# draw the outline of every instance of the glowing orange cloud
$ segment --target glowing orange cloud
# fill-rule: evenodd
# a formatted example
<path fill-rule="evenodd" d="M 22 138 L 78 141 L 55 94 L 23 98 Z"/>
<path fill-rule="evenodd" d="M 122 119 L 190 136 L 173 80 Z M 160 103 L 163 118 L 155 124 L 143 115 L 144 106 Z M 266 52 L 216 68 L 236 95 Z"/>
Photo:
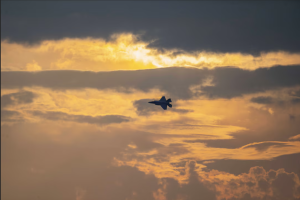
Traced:
<path fill-rule="evenodd" d="M 300 54 L 293 54 L 286 52 L 266 52 L 257 57 L 247 54 L 235 53 L 195 52 L 190 53 L 177 49 L 165 50 L 163 53 L 154 48 L 147 48 L 148 42 L 138 40 L 139 36 L 131 34 L 112 35 L 110 42 L 101 38 L 97 39 L 88 38 L 78 39 L 46 40 L 39 44 L 31 46 L 15 43 L 10 43 L 7 41 L 1 41 L 1 71 L 12 70 L 25 70 L 29 71 L 44 70 L 58 70 L 62 69 L 100 71 L 122 70 L 145 69 L 161 67 L 179 66 L 203 68 L 210 68 L 226 66 L 234 66 L 246 69 L 254 70 L 260 67 L 270 67 L 276 65 L 287 65 L 300 64 Z"/>

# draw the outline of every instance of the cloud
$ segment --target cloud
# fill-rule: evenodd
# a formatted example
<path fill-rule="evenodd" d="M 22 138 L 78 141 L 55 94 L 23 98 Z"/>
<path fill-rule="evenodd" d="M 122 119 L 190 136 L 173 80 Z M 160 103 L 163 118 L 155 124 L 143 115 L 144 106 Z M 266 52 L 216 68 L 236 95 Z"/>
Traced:
<path fill-rule="evenodd" d="M 22 104 L 28 104 L 33 102 L 33 100 L 37 95 L 32 92 L 28 91 L 22 91 L 20 92 L 14 93 L 2 95 L 1 98 L 1 108 L 3 108 L 7 107 L 11 105 Z"/>
<path fill-rule="evenodd" d="M 160 106 L 154 106 L 148 103 L 148 102 L 154 100 L 152 99 L 139 99 L 141 100 L 137 100 L 133 102 L 134 107 L 136 107 L 138 115 L 148 115 L 154 112 L 158 112 L 161 111 Z"/>
<path fill-rule="evenodd" d="M 295 120 L 296 117 L 294 115 L 290 114 L 289 116 L 290 120 Z"/>
<path fill-rule="evenodd" d="M 252 143 L 272 141 L 287 141 L 289 138 L 299 134 L 300 128 L 298 125 L 299 121 L 298 114 L 298 109 L 297 105 L 287 103 L 283 105 L 271 104 L 267 108 L 263 107 L 261 108 L 249 107 L 249 109 L 245 109 L 244 107 L 239 110 L 235 110 L 234 108 L 230 107 L 231 111 L 236 113 L 237 117 L 225 118 L 218 121 L 218 125 L 222 125 L 230 124 L 234 125 L 248 128 L 248 130 L 242 130 L 235 132 L 231 133 L 232 138 L 220 139 L 215 139 L 197 140 L 193 142 L 206 143 L 208 147 L 227 148 L 238 148 Z M 273 112 L 272 116 L 268 111 L 271 108 Z M 284 98 L 285 98 L 283 93 L 276 91 Z M 231 100 L 232 104 L 235 100 Z M 285 101 L 289 103 L 289 100 Z M 262 145 L 265 146 L 266 144 Z"/>
<path fill-rule="evenodd" d="M 270 104 L 274 101 L 272 97 L 268 97 L 260 96 L 259 97 L 255 97 L 250 100 L 251 101 L 255 103 L 262 104 Z"/>
<path fill-rule="evenodd" d="M 100 130 L 90 125 L 78 124 L 73 124 L 70 126 L 60 125 L 55 122 L 45 122 L 41 124 L 18 124 L 14 126 L 1 126 L 2 132 L 12 136 L 4 139 L 1 133 L 1 141 L 5 141 L 2 146 L 3 152 L 2 157 L 4 164 L 1 166 L 4 173 L 2 179 L 6 184 L 2 186 L 5 190 L 2 194 L 4 198 L 18 199 L 22 197 L 25 199 L 30 199 L 38 197 L 44 199 L 63 199 L 68 198 L 73 199 L 77 196 L 82 196 L 84 190 L 84 198 L 89 199 L 109 199 L 113 200 L 122 199 L 154 199 L 156 193 L 159 189 L 163 190 L 161 180 L 156 177 L 152 174 L 147 174 L 134 167 L 126 166 L 116 166 L 112 165 L 113 158 L 119 154 L 134 140 L 138 147 L 144 148 L 146 145 L 139 141 L 146 140 L 149 134 L 140 132 L 136 132 L 124 129 L 115 130 L 111 129 L 107 130 Z M 199 190 L 190 193 L 188 184 L 178 195 L 183 192 L 186 196 L 200 194 Z M 200 182 L 195 179 L 194 182 L 202 187 L 200 192 L 209 193 L 205 187 Z M 44 172 L 42 173 L 32 173 L 33 168 Z M 10 149 L 23 149 L 16 154 Z M 170 193 L 177 193 L 176 188 L 170 188 Z M 179 186 L 178 182 L 173 179 L 169 179 L 173 182 Z M 190 172 L 196 178 L 196 173 Z M 210 196 L 214 195 L 211 191 Z"/>
<path fill-rule="evenodd" d="M 212 170 L 209 174 L 209 179 L 216 187 L 217 192 L 219 192 L 218 199 L 232 199 L 230 200 L 239 199 L 273 199 L 271 200 L 280 199 L 290 199 L 294 200 L 298 199 L 300 195 L 299 191 L 300 183 L 298 175 L 294 173 L 288 173 L 283 169 L 266 171 L 263 167 L 258 166 L 250 168 L 249 173 L 244 173 L 237 176 L 231 176 L 228 174 Z"/>
<path fill-rule="evenodd" d="M 131 118 L 129 117 L 118 115 L 114 115 L 94 116 L 96 117 L 91 116 L 79 115 L 74 115 L 61 112 L 50 111 L 46 112 L 36 111 L 32 111 L 32 114 L 39 117 L 49 120 L 66 121 L 72 121 L 80 123 L 87 123 L 91 124 L 104 125 L 114 123 L 118 123 L 127 122 L 131 120 Z"/>
<path fill-rule="evenodd" d="M 260 152 L 268 150 L 271 147 L 280 147 L 293 146 L 291 145 L 290 145 L 284 142 L 278 142 L 270 141 L 266 141 L 268 142 L 252 143 L 251 143 L 242 147 L 241 148 L 241 149 L 248 148 L 254 148 L 258 151 Z"/>
<path fill-rule="evenodd" d="M 213 76 L 214 77 L 213 82 L 214 86 L 206 86 L 201 88 L 201 92 L 202 92 L 212 98 L 231 98 L 247 94 L 258 92 L 262 92 L 267 90 L 278 89 L 284 87 L 288 87 L 300 85 L 299 79 L 295 78 L 300 75 L 300 69 L 299 65 L 289 66 L 290 67 L 277 66 L 267 69 L 261 68 L 254 71 L 248 71 L 235 68 L 220 68 L 214 71 Z"/>
<path fill-rule="evenodd" d="M 32 46 L 24 45 L 16 43 L 10 43 L 6 41 L 2 41 L 1 43 L 3 51 L 1 52 L 2 60 L 2 71 L 11 70 L 33 71 L 46 70 L 62 70 L 67 69 L 78 70 L 101 71 L 123 70 L 142 69 L 147 69 L 156 68 L 154 64 L 156 59 L 152 54 L 156 51 L 152 51 L 146 48 L 146 43 L 138 40 L 138 36 L 136 35 L 123 33 L 125 34 L 113 35 L 111 36 L 111 40 L 107 41 L 102 38 L 94 39 L 90 38 L 80 39 L 72 39 L 68 38 L 56 41 L 50 40 L 44 40 L 41 44 Z M 21 54 L 22 54 L 16 61 L 15 56 Z"/>
<path fill-rule="evenodd" d="M 69 69 L 73 70 L 96 71 L 103 71 L 126 70 L 147 69 L 176 66 L 202 68 L 209 68 L 233 66 L 238 67 L 243 69 L 254 70 L 261 67 L 268 68 L 277 65 L 291 65 L 300 64 L 300 53 L 278 52 L 267 52 L 255 57 L 254 55 L 239 53 L 225 53 L 205 51 L 186 52 L 180 49 L 176 49 L 160 51 L 156 49 L 148 47 L 149 42 L 140 40 L 141 36 L 130 33 L 122 33 L 120 34 L 113 34 L 107 42 L 104 38 L 87 38 L 77 39 L 68 38 L 57 40 L 43 40 L 40 44 L 31 46 L 18 43 L 11 43 L 5 40 L 1 42 L 2 51 L 1 52 L 1 71 L 29 71 L 52 70 L 64 70 Z M 18 59 L 14 59 L 17 55 Z"/>
<path fill-rule="evenodd" d="M 295 90 L 297 91 L 292 91 L 291 90 L 290 95 L 296 97 L 300 97 L 300 90 Z"/>
<path fill-rule="evenodd" d="M 258 69 L 254 71 L 243 70 L 236 68 L 218 68 L 211 70 L 206 69 L 184 68 L 178 67 L 131 71 L 96 72 L 69 71 L 56 71 L 26 72 L 1 72 L 1 88 L 18 88 L 36 86 L 62 90 L 69 89 L 95 88 L 99 90 L 110 89 L 116 89 L 122 92 L 130 92 L 129 88 L 141 90 L 147 92 L 151 89 L 158 89 L 169 94 L 172 99 L 188 99 L 194 96 L 204 95 L 210 98 L 231 98 L 253 93 L 261 92 L 278 89 L 285 87 L 291 87 L 300 85 L 299 77 L 300 71 L 300 67 L 297 65 L 293 66 L 277 66 L 267 69 Z M 209 77 L 213 77 L 213 85 L 206 85 L 205 80 Z M 193 86 L 201 85 L 203 82 L 205 84 L 199 89 L 192 89 Z"/>
<path fill-rule="evenodd" d="M 184 199 L 190 199 L 192 200 L 201 198 L 206 199 L 218 199 L 216 200 L 227 199 L 233 200 L 242 199 L 254 200 L 259 199 L 268 199 L 272 200 L 288 198 L 292 200 L 298 199 L 300 195 L 299 191 L 300 185 L 299 177 L 294 173 L 289 173 L 282 169 L 266 171 L 264 168 L 259 166 L 251 167 L 249 171 L 235 176 L 231 174 L 215 170 L 205 172 L 197 169 L 194 160 L 186 163 L 186 169 L 188 180 L 188 182 L 180 185 L 171 179 L 163 179 L 165 185 L 164 189 L 167 199 L 175 199 L 181 197 Z"/>
<path fill-rule="evenodd" d="M 204 182 L 201 176 L 200 178 L 198 174 L 196 171 L 196 166 L 194 161 L 191 161 L 186 163 L 186 171 L 188 179 L 187 183 L 179 186 L 178 183 L 174 182 L 173 181 L 169 179 L 165 179 L 166 181 L 166 197 L 169 197 L 170 199 L 177 198 L 181 199 L 179 198 L 190 200 L 195 200 L 200 198 L 208 200 L 215 200 L 216 198 L 215 188 L 213 186 L 211 187 L 207 187 Z"/>
<path fill-rule="evenodd" d="M 232 134 L 230 135 L 235 136 L 231 139 L 214 139 L 204 140 L 200 139 L 196 140 L 189 140 L 185 142 L 194 143 L 205 143 L 208 147 L 221 148 L 229 149 L 242 148 L 243 146 L 246 148 L 254 147 L 257 151 L 264 151 L 273 146 L 274 147 L 286 147 L 291 146 L 287 143 L 288 144 L 278 144 L 282 142 L 276 142 L 264 141 L 267 138 L 271 139 L 276 139 L 279 141 L 286 139 L 288 139 L 290 135 L 296 135 L 300 129 L 296 126 L 294 125 L 290 127 L 290 131 L 287 135 L 283 135 L 281 131 L 281 130 L 276 131 L 272 130 L 266 130 L 254 132 L 255 131 L 240 131 Z M 263 141 L 263 142 L 257 144 L 258 141 Z M 274 135 L 270 136 L 271 133 L 274 133 Z"/>
<path fill-rule="evenodd" d="M 290 140 L 300 140 L 300 134 L 293 136 L 288 139 Z"/>
<path fill-rule="evenodd" d="M 13 111 L 9 110 L 1 109 L 1 122 L 10 122 L 19 121 L 19 119 L 20 113 L 17 111 Z"/>
<path fill-rule="evenodd" d="M 259 96 L 251 98 L 250 101 L 254 103 L 267 105 L 271 106 L 269 105 L 273 104 L 277 106 L 281 106 L 283 107 L 288 105 L 289 104 L 296 104 L 300 103 L 300 98 L 298 98 L 295 94 L 297 93 L 295 91 L 291 91 L 290 93 L 289 91 L 287 95 L 286 92 L 282 92 L 282 94 L 281 95 L 285 94 L 283 95 L 285 96 L 275 96 L 277 97 L 267 96 Z M 292 95 L 293 93 L 294 95 Z"/>
<path fill-rule="evenodd" d="M 290 101 L 294 104 L 299 104 L 300 102 L 300 98 L 295 98 Z"/>
<path fill-rule="evenodd" d="M 192 97 L 192 91 L 189 90 L 190 85 L 196 85 L 201 83 L 201 79 L 205 77 L 207 70 L 203 70 L 180 68 L 160 68 L 162 69 L 149 70 L 127 71 L 100 72 L 96 73 L 95 72 L 69 71 L 44 71 L 32 73 L 30 72 L 1 72 L 1 84 L 2 88 L 10 88 L 34 86 L 46 87 L 47 88 L 63 90 L 68 89 L 73 89 L 94 88 L 99 90 L 112 89 L 116 89 L 121 92 L 130 92 L 131 88 L 140 90 L 147 92 L 151 89 L 158 89 L 169 92 L 172 96 L 172 98 L 177 97 L 185 99 Z M 166 77 L 170 77 L 167 80 Z"/>
<path fill-rule="evenodd" d="M 144 33 L 143 39 L 147 41 L 159 39 L 149 47 L 164 49 L 172 49 L 176 48 L 191 51 L 236 52 L 250 53 L 256 55 L 262 52 L 284 50 L 290 52 L 299 52 L 299 40 L 300 30 L 297 25 L 299 20 L 298 7 L 298 2 L 278 2 L 270 4 L 269 2 L 235 2 L 231 3 L 221 2 L 143 2 L 136 3 L 132 2 L 118 2 L 117 6 L 112 2 L 85 2 L 59 3 L 42 1 L 44 2 L 4 2 L 1 10 L 2 16 L 1 20 L 2 28 L 1 38 L 24 43 L 35 43 L 47 39 L 60 39 L 68 37 L 72 38 L 101 37 L 108 39 L 111 34 L 125 32 Z"/>
<path fill-rule="evenodd" d="M 274 196 L 279 199 L 287 198 L 290 199 L 299 199 L 300 197 L 300 186 L 299 177 L 294 173 L 285 173 L 284 170 L 280 170 L 279 172 L 277 171 L 276 175 L 277 175 L 275 180 L 272 183 L 273 188 L 274 186 Z"/>
<path fill-rule="evenodd" d="M 181 176 L 185 178 L 186 182 L 182 183 L 175 177 L 159 178 L 154 174 L 142 171 L 136 167 L 113 165 L 112 161 L 122 153 L 133 142 L 139 148 L 141 153 L 146 153 L 150 150 L 162 148 L 161 154 L 162 158 L 173 157 L 172 152 L 185 153 L 181 145 L 156 146 L 152 143 L 152 148 L 142 149 L 145 145 L 144 141 L 153 142 L 154 134 L 145 133 L 122 128 L 102 129 L 86 124 L 72 123 L 68 125 L 51 121 L 45 121 L 41 123 L 27 123 L 10 126 L 5 125 L 1 127 L 2 133 L 9 134 L 10 138 L 1 137 L 3 154 L 1 155 L 3 162 L 2 169 L 4 173 L 2 179 L 6 184 L 3 185 L 3 197 L 14 199 L 32 199 L 36 197 L 44 199 L 60 199 L 82 197 L 89 199 L 109 199 L 113 200 L 120 199 L 154 199 L 159 197 L 169 199 L 181 198 L 195 200 L 201 197 L 205 199 L 214 199 L 242 197 L 248 194 L 254 198 L 262 196 L 276 199 L 285 196 L 293 198 L 298 195 L 295 191 L 299 185 L 296 174 L 286 172 L 286 170 L 271 170 L 267 171 L 261 167 L 253 167 L 246 173 L 235 175 L 215 170 L 202 171 L 203 167 L 196 162 L 189 158 L 183 160 L 180 166 L 184 172 Z M 158 166 L 160 170 L 173 170 L 162 165 Z M 33 173 L 33 169 L 38 169 L 41 173 Z M 281 185 L 283 178 L 288 185 Z M 153 165 L 150 159 L 148 165 Z M 272 195 L 267 191 L 274 191 Z"/>
<path fill-rule="evenodd" d="M 269 170 L 276 170 L 276 171 L 282 168 L 284 168 L 286 172 L 290 172 L 289 173 L 293 172 L 299 175 L 300 177 L 299 165 L 300 167 L 300 153 L 295 153 L 297 154 L 292 154 L 279 156 L 271 159 L 263 160 L 239 160 L 231 159 L 211 160 L 215 162 L 206 163 L 200 162 L 207 166 L 207 169 L 210 170 L 215 169 L 215 170 L 227 172 L 231 174 L 237 175 L 243 173 L 247 173 L 250 169 L 251 167 L 258 166 L 262 166 L 264 169 Z"/>

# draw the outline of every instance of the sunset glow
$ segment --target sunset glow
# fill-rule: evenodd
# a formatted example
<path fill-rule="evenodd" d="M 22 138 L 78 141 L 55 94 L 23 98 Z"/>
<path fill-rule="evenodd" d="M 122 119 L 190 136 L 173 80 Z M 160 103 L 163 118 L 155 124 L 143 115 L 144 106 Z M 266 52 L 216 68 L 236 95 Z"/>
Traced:
<path fill-rule="evenodd" d="M 193 2 L 163 2 L 85 2 L 81 1 L 67 2 L 13 2 L 3 1 L 1 5 L 1 191 L 1 199 L 10 200 L 96 200 L 295 200 L 300 199 L 300 81 L 299 4 L 295 2 Z"/>
<path fill-rule="evenodd" d="M 232 66 L 239 67 L 243 69 L 254 70 L 260 67 L 271 67 L 275 65 L 291 65 L 300 64 L 300 53 L 290 53 L 282 51 L 262 53 L 257 57 L 249 54 L 235 53 L 194 52 L 182 52 L 180 49 L 166 50 L 162 53 L 152 48 L 148 48 L 149 43 L 138 40 L 138 35 L 124 34 L 113 35 L 108 42 L 100 38 L 98 39 L 87 38 L 83 39 L 65 39 L 56 41 L 52 40 L 44 41 L 39 44 L 32 46 L 25 45 L 3 41 L 1 43 L 1 71 L 16 70 L 28 71 L 49 70 L 60 70 L 67 69 L 89 71 L 102 71 L 125 70 L 147 69 L 165 67 L 179 66 L 184 67 L 207 68 L 223 67 Z M 177 52 L 181 52 L 180 54 L 176 55 Z M 14 59 L 17 55 L 18 59 Z"/>

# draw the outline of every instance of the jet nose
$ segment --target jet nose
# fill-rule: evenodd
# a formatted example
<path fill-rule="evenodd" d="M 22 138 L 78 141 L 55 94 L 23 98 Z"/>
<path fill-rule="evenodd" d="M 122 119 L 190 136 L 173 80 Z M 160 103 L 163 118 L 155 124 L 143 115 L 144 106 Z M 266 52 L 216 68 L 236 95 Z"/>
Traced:
<path fill-rule="evenodd" d="M 150 101 L 152 102 L 147 102 L 150 103 L 154 103 L 154 101 Z"/>

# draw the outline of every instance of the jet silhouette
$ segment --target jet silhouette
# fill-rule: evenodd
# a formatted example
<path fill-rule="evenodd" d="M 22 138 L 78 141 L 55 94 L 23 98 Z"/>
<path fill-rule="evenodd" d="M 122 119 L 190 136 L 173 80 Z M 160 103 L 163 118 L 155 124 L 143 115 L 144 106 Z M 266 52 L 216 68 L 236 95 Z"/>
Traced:
<path fill-rule="evenodd" d="M 166 100 L 165 96 L 161 96 L 163 97 L 158 101 L 152 101 L 147 103 L 149 103 L 156 104 L 154 105 L 159 105 L 165 110 L 167 110 L 167 106 L 172 107 L 172 104 L 169 103 L 172 102 L 170 98 L 167 100 Z"/>

